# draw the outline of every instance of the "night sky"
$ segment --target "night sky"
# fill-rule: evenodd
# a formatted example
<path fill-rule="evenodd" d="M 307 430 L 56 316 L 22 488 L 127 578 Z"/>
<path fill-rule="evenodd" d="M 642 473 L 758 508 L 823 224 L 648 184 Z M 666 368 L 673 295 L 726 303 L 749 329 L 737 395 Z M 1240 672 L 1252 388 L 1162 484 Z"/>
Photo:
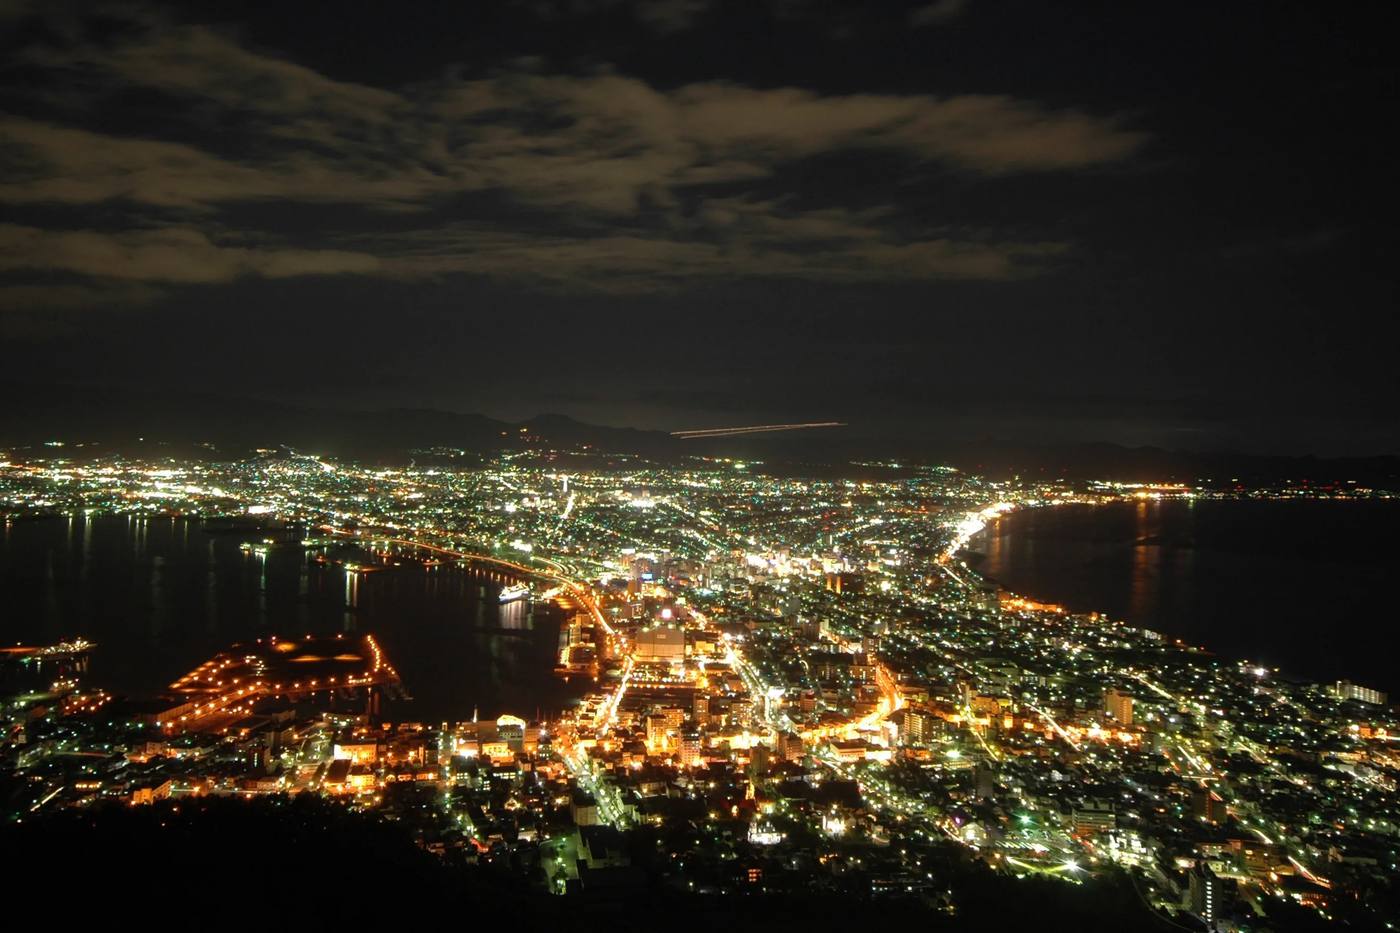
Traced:
<path fill-rule="evenodd" d="M 7 381 L 221 393 L 340 408 L 428 407 L 521 419 L 549 410 L 604 424 L 673 429 L 782 420 L 839 420 L 893 432 L 1333 455 L 1400 452 L 1395 263 L 1383 243 L 1394 219 L 1395 65 L 1381 42 L 1391 32 L 1356 4 L 1047 2 L 818 3 L 799 0 L 526 0 L 514 3 L 235 3 L 171 5 L 0 1 L 0 329 Z"/>

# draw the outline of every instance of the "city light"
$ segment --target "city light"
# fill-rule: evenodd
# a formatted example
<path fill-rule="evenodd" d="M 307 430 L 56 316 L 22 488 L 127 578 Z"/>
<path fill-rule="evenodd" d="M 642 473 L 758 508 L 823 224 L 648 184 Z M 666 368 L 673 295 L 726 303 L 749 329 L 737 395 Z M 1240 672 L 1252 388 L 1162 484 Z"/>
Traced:
<path fill-rule="evenodd" d="M 13 708 L 45 710 L 24 727 L 67 744 L 31 744 L 14 760 L 32 782 L 29 814 L 110 799 L 139 806 L 190 795 L 318 794 L 378 812 L 410 785 L 440 790 L 431 813 L 477 857 L 572 835 L 538 862 L 552 892 L 623 856 L 602 854 L 607 833 L 673 827 L 686 806 L 700 812 L 701 851 L 735 838 L 752 859 L 806 857 L 822 868 L 868 860 L 885 875 L 928 879 L 921 862 L 936 842 L 1008 874 L 1089 883 L 1109 865 L 1134 874 L 1154 910 L 1176 915 L 1187 908 L 1159 879 L 1229 878 L 1243 898 L 1285 898 L 1327 911 L 1354 880 L 1331 857 L 1396 826 L 1386 806 L 1400 770 L 1393 748 L 1400 726 L 1379 690 L 1347 682 L 1311 686 L 1254 663 L 1228 661 L 1105 617 L 1008 593 L 980 578 L 964 551 L 990 521 L 1047 503 L 1134 501 L 1147 489 L 993 482 L 962 471 L 917 470 L 899 481 L 774 479 L 723 461 L 667 467 L 638 460 L 628 470 L 572 468 L 567 495 L 549 468 L 507 453 L 477 469 L 371 467 L 323 458 L 147 464 L 114 458 L 87 463 L 11 458 L 0 474 L 6 508 L 88 523 L 119 514 L 134 525 L 157 520 L 243 534 L 237 551 L 256 578 L 288 556 L 342 576 L 347 614 L 367 595 L 367 581 L 411 574 L 468 574 L 493 611 L 557 620 L 556 674 L 578 697 L 559 714 L 533 720 L 512 712 L 432 724 L 386 718 L 380 704 L 412 693 L 375 633 L 266 636 L 191 663 L 138 723 L 106 724 L 112 691 L 85 683 L 84 660 L 105 647 L 85 639 L 3 649 L 6 664 L 51 666 L 46 690 Z M 128 764 L 118 778 L 82 768 L 70 779 L 42 767 L 48 754 L 115 748 Z M 1205 498 L 1209 489 L 1153 487 L 1151 496 Z M 744 873 L 744 885 L 777 883 L 756 861 Z"/>

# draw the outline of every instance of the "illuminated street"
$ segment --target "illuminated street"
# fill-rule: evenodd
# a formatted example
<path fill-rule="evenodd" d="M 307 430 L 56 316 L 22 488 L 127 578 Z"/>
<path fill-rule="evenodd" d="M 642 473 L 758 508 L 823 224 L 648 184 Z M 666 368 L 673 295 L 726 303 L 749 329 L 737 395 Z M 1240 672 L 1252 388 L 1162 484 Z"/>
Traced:
<path fill-rule="evenodd" d="M 710 831 L 737 824 L 760 862 L 788 852 L 797 827 L 928 883 L 927 847 L 945 844 L 1012 876 L 1041 876 L 1079 883 L 1113 870 L 1133 874 L 1138 896 L 1160 917 L 1189 911 L 1193 875 L 1228 880 L 1240 904 L 1263 913 L 1279 897 L 1328 915 L 1342 892 L 1365 886 L 1369 864 L 1341 857 L 1394 839 L 1398 725 L 1386 708 L 1327 687 L 1278 679 L 1272 670 L 1204 655 L 1110 619 L 1032 602 L 980 582 L 962 550 L 990 518 L 1049 503 L 1219 496 L 1210 489 L 1008 484 L 944 470 L 900 469 L 890 481 L 772 479 L 725 460 L 559 473 L 523 454 L 504 454 L 483 469 L 375 468 L 319 457 L 151 465 L 119 459 L 10 461 L 0 473 L 8 509 L 230 516 L 306 531 L 308 544 L 345 538 L 382 563 L 345 563 L 346 582 L 394 564 L 429 569 L 448 560 L 561 610 L 559 676 L 591 678 L 592 689 L 560 720 L 378 724 L 352 697 L 399 682 L 370 634 L 355 653 L 314 641 L 277 643 L 208 660 L 173 685 L 176 700 L 145 735 L 135 721 L 113 732 L 85 711 L 110 699 L 74 680 L 54 687 L 70 697 L 17 763 L 35 778 L 26 813 L 114 797 L 140 803 L 192 795 L 319 792 L 379 811 L 408 783 L 440 788 L 448 803 L 438 829 L 475 860 L 524 846 L 548 846 L 548 886 L 559 891 L 612 863 L 589 848 L 584 836 L 674 825 L 692 811 Z M 127 748 L 133 774 L 116 781 L 49 766 L 92 743 Z M 20 658 L 86 656 L 92 644 L 22 648 Z M 217 764 L 231 753 L 258 761 L 256 774 L 230 778 Z M 333 703 L 317 714 L 299 705 L 319 693 Z M 1303 767 L 1297 750 L 1309 749 L 1319 764 Z"/>

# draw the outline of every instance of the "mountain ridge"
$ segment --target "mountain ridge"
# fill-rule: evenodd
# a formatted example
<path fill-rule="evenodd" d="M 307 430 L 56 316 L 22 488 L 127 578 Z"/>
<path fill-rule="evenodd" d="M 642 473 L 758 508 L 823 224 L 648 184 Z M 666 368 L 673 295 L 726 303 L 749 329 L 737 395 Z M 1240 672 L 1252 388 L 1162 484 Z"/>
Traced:
<path fill-rule="evenodd" d="M 0 411 L 0 445 L 17 451 L 55 441 L 100 445 L 106 450 L 153 444 L 213 448 L 228 456 L 263 448 L 290 448 L 322 455 L 397 461 L 434 448 L 479 453 L 552 444 L 564 448 L 590 447 L 602 453 L 631 454 L 678 462 L 696 455 L 826 465 L 865 461 L 944 463 L 991 476 L 1048 479 L 1099 478 L 1149 482 L 1208 480 L 1216 485 L 1251 484 L 1281 480 L 1359 484 L 1400 490 L 1400 456 L 1331 458 L 1172 450 L 1159 447 L 1130 447 L 1109 443 L 1026 443 L 992 437 L 964 438 L 888 435 L 858 425 L 821 431 L 684 440 L 658 430 L 590 424 L 556 411 L 515 422 L 480 414 L 420 406 L 362 410 L 315 407 L 212 392 L 171 393 L 93 386 L 44 386 L 0 381 L 6 403 Z"/>

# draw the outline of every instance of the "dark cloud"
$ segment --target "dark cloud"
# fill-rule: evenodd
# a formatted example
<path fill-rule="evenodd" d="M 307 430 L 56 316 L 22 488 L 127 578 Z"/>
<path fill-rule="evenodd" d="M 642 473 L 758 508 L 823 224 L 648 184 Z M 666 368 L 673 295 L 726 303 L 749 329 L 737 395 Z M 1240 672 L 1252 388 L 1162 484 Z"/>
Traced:
<path fill-rule="evenodd" d="M 1003 95 L 824 95 L 797 88 L 758 89 L 719 81 L 659 90 L 640 79 L 611 73 L 581 76 L 510 72 L 491 79 L 442 83 L 395 92 L 332 80 L 297 65 L 247 51 L 205 27 L 185 27 L 114 48 L 88 46 L 30 52 L 28 60 L 56 70 L 90 70 L 104 78 L 237 112 L 257 135 L 243 144 L 266 155 L 233 163 L 186 146 L 155 140 L 106 139 L 71 128 L 14 120 L 3 128 L 8 146 L 35 168 L 29 177 L 0 189 L 4 199 L 96 200 L 118 196 L 159 203 L 202 203 L 271 196 L 394 204 L 453 191 L 502 188 L 526 198 L 617 211 L 633 209 L 641 192 L 764 177 L 791 160 L 840 150 L 883 150 L 990 174 L 1079 168 L 1122 159 L 1139 147 L 1146 137 L 1107 118 L 1043 107 Z"/>
<path fill-rule="evenodd" d="M 908 280 L 1003 280 L 1034 275 L 1069 251 L 1065 243 L 1025 242 L 945 236 L 904 241 L 893 238 L 882 223 L 887 210 L 791 210 L 778 203 L 739 198 L 708 198 L 671 229 L 653 232 L 610 228 L 590 235 L 509 232 L 483 224 L 460 224 L 379 239 L 394 256 L 385 271 L 411 276 L 462 273 L 534 283 L 541 288 L 584 288 L 606 292 L 673 290 L 694 283 L 758 277 L 836 282 Z"/>
<path fill-rule="evenodd" d="M 517 279 L 548 287 L 578 283 L 620 292 L 677 287 L 692 279 L 756 276 L 852 281 L 868 278 L 997 280 L 1033 274 L 1044 259 L 1065 253 L 1065 243 L 1002 237 L 993 232 L 900 224 L 879 205 L 794 207 L 781 195 L 783 172 L 794 163 L 843 152 L 883 152 L 914 166 L 927 163 L 986 176 L 1081 169 L 1125 159 L 1146 139 L 1117 120 L 1000 95 L 826 94 L 794 87 L 755 88 L 721 80 L 660 88 L 640 78 L 608 72 L 568 75 L 517 67 L 475 80 L 449 79 L 390 89 L 337 79 L 245 45 L 213 27 L 168 22 L 146 11 L 113 38 L 76 34 L 21 49 L 21 64 L 92 95 L 64 121 L 0 117 L 0 142 L 11 170 L 0 184 L 0 202 L 22 205 L 132 203 L 170 212 L 167 226 L 114 233 L 11 227 L 7 270 L 55 269 L 85 276 L 164 282 L 225 282 L 242 275 L 280 277 L 303 274 L 472 275 Z M 413 233 L 379 236 L 366 229 L 328 230 L 319 243 L 292 248 L 227 243 L 218 213 L 238 203 L 351 204 L 372 210 L 422 212 L 425 223 Z M 539 212 L 559 212 L 571 227 L 592 216 L 590 235 L 549 235 L 492 224 L 441 223 L 436 210 L 454 196 L 493 192 Z M 159 95 L 185 121 L 162 134 L 120 135 L 93 127 L 88 111 L 126 90 Z M 705 6 L 685 3 L 650 7 L 645 15 L 679 25 Z M 237 146 L 228 146 L 213 129 L 231 121 L 241 127 Z"/>
<path fill-rule="evenodd" d="M 77 230 L 57 231 L 0 223 L 0 272 L 12 271 L 69 273 L 88 277 L 156 283 L 201 284 L 226 283 L 243 276 L 282 278 L 306 275 L 366 274 L 379 270 L 379 261 L 371 255 L 341 251 L 258 247 L 217 244 L 201 231 L 184 228 L 127 231 L 116 234 Z M 66 285 L 62 294 L 72 294 Z"/>
<path fill-rule="evenodd" d="M 1391 170 L 1374 138 L 1395 66 L 1355 10 L 1300 3 L 1223 5 L 1203 21 L 1133 4 L 1058 6 L 1023 0 L 835 4 L 796 0 L 591 0 L 398 8 L 344 3 L 192 5 L 0 2 L 0 322 L 11 370 L 41 380 L 206 379 L 331 404 L 429 404 L 526 416 L 542 405 L 605 421 L 702 424 L 714 412 L 930 425 L 1150 440 L 1244 438 L 1297 449 L 1286 425 L 1337 447 L 1395 437 L 1394 272 L 1384 249 Z M 214 353 L 233 322 L 251 338 L 234 359 Z M 127 361 L 160 352 L 159 377 Z"/>

